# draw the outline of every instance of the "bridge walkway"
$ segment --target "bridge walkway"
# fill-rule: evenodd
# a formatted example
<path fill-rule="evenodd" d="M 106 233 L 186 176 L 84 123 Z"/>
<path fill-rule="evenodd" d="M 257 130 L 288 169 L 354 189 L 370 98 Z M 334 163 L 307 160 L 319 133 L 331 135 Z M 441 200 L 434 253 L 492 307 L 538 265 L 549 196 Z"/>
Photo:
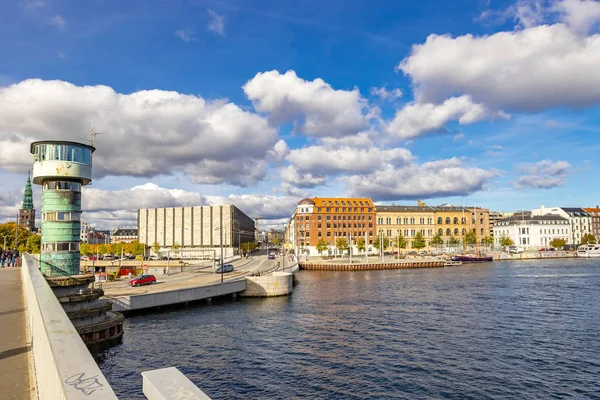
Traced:
<path fill-rule="evenodd" d="M 17 400 L 30 399 L 34 391 L 30 378 L 29 363 L 31 348 L 26 339 L 26 312 L 24 302 L 23 284 L 20 268 L 0 268 L 0 397 L 4 400 Z"/>

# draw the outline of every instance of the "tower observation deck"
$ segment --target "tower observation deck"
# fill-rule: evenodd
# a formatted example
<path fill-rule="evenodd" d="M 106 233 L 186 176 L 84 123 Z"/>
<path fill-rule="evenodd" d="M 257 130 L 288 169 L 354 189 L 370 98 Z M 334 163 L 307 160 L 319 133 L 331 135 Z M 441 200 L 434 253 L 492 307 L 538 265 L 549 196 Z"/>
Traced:
<path fill-rule="evenodd" d="M 92 182 L 92 154 L 96 148 L 89 145 L 76 142 L 49 140 L 35 142 L 31 144 L 30 150 L 34 157 L 32 174 L 34 183 L 42 186 L 41 245 L 41 272 L 47 276 L 78 275 L 80 270 L 80 232 L 81 210 L 81 187 Z"/>

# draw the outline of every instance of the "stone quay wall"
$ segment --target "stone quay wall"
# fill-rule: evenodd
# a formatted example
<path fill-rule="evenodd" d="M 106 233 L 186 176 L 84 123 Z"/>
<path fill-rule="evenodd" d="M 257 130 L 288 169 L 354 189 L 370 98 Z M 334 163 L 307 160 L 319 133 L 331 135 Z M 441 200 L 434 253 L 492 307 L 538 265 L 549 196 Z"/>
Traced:
<path fill-rule="evenodd" d="M 430 260 L 425 261 L 405 262 L 362 263 L 358 264 L 340 263 L 336 264 L 332 263 L 300 263 L 300 268 L 306 270 L 331 271 L 352 271 L 375 270 L 400 269 L 419 268 L 433 268 L 444 267 L 444 261 Z"/>

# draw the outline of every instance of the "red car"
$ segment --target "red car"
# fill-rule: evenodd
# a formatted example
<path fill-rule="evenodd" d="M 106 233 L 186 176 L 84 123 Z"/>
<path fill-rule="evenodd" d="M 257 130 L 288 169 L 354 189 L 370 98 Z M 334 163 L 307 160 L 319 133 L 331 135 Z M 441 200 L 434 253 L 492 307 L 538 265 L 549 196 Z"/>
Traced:
<path fill-rule="evenodd" d="M 156 283 L 156 279 L 154 275 L 140 275 L 136 277 L 129 281 L 129 285 L 132 286 L 139 286 L 147 284 L 154 284 Z"/>

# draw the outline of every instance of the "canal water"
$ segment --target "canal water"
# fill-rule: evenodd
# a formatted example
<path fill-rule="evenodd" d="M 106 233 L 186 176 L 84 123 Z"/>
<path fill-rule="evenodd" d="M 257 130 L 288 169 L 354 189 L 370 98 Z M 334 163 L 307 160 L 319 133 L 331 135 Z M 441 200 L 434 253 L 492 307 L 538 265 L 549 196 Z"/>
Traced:
<path fill-rule="evenodd" d="M 349 272 L 299 272 L 292 297 L 230 300 L 167 311 L 141 314 L 125 319 L 123 343 L 98 357 L 101 368 L 121 399 L 143 399 L 141 371 L 176 366 L 212 399 L 594 399 L 600 399 L 600 260 L 554 260 L 508 261 L 447 268 Z"/>

